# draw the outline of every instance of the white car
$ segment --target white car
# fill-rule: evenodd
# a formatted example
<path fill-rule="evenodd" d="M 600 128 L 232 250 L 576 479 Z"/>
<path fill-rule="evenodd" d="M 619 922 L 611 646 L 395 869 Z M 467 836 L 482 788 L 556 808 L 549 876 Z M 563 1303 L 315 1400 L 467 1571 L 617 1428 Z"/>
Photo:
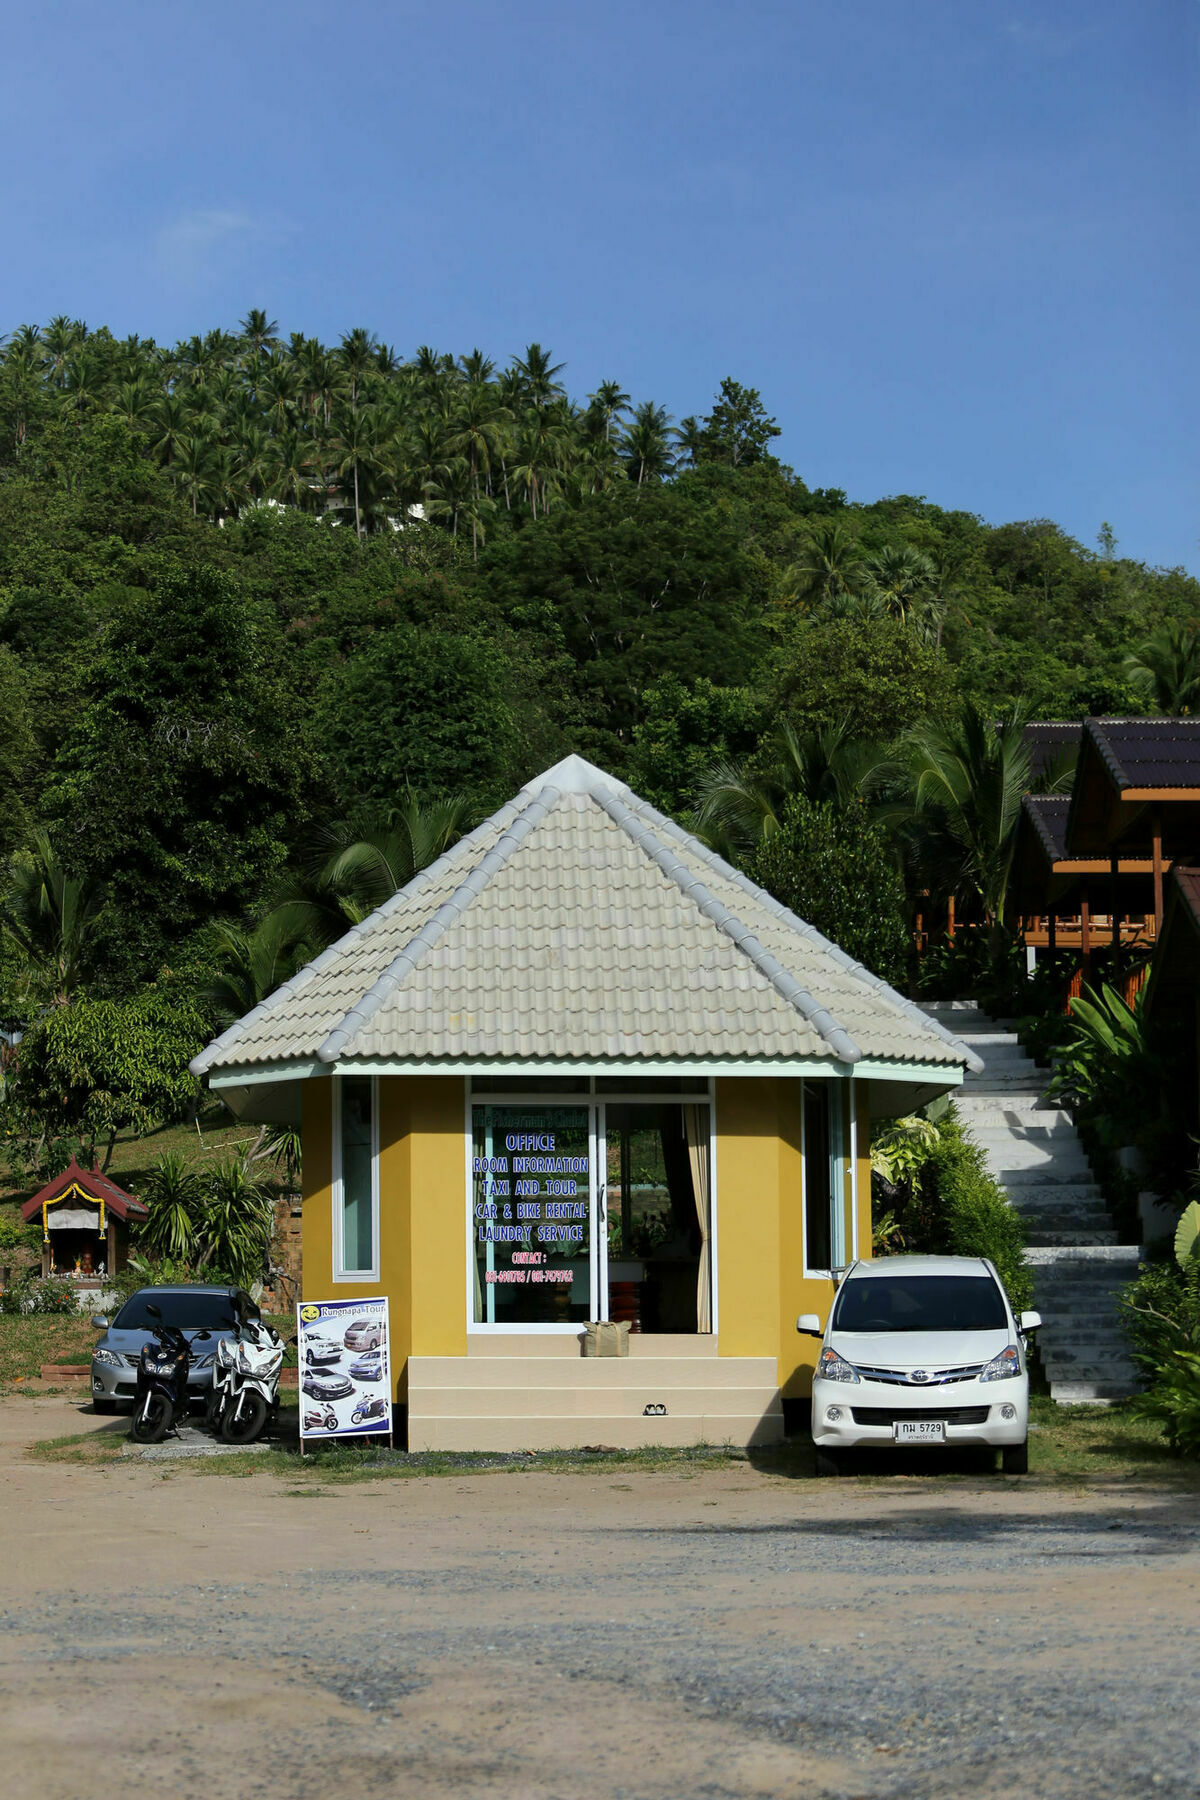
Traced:
<path fill-rule="evenodd" d="M 797 1321 L 798 1331 L 823 1338 L 813 1383 L 811 1425 L 819 1475 L 837 1474 L 840 1450 L 883 1446 L 992 1446 L 1000 1449 L 1004 1473 L 1027 1472 L 1028 1393 L 1024 1335 L 1042 1323 L 1038 1314 L 1024 1311 L 1017 1322 L 992 1264 L 986 1259 L 944 1256 L 900 1256 L 853 1263 L 844 1275 L 824 1332 L 817 1314 L 803 1314 Z"/>

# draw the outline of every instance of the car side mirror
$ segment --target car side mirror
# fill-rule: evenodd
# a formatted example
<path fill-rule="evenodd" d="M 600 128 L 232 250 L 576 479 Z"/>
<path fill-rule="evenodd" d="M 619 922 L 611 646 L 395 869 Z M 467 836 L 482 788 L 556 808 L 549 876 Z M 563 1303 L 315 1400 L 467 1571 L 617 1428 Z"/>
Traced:
<path fill-rule="evenodd" d="M 1023 1311 L 1019 1317 L 1019 1329 L 1024 1332 L 1035 1330 L 1040 1327 L 1042 1323 L 1041 1315 L 1036 1311 Z"/>
<path fill-rule="evenodd" d="M 109 1318 L 105 1315 L 94 1315 L 90 1320 L 90 1325 L 97 1330 L 108 1330 L 110 1323 Z"/>
<path fill-rule="evenodd" d="M 798 1333 L 817 1336 L 822 1336 L 823 1328 L 820 1316 L 814 1313 L 805 1313 L 799 1315 L 796 1322 L 796 1329 Z"/>
<path fill-rule="evenodd" d="M 207 1340 L 211 1338 L 211 1332 L 207 1329 L 202 1329 L 194 1335 L 193 1341 Z"/>

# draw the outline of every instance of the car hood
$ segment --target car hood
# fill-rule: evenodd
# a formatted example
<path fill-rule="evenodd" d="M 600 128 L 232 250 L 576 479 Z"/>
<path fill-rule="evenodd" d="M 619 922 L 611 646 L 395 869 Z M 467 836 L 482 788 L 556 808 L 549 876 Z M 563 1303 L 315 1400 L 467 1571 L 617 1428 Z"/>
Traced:
<path fill-rule="evenodd" d="M 829 1345 L 854 1365 L 906 1371 L 923 1368 L 930 1372 L 986 1362 L 999 1353 L 1013 1340 L 1007 1328 L 986 1331 L 948 1332 L 852 1333 L 839 1331 L 830 1335 Z"/>
<path fill-rule="evenodd" d="M 153 1333 L 144 1328 L 121 1329 L 109 1328 L 97 1341 L 96 1347 L 106 1347 L 134 1359 L 140 1355 L 142 1347 L 153 1339 Z M 219 1339 L 231 1339 L 235 1334 L 228 1330 L 209 1328 L 209 1338 L 193 1345 L 193 1356 L 198 1357 L 213 1352 Z M 193 1329 L 188 1328 L 185 1333 L 190 1339 L 193 1335 Z"/>

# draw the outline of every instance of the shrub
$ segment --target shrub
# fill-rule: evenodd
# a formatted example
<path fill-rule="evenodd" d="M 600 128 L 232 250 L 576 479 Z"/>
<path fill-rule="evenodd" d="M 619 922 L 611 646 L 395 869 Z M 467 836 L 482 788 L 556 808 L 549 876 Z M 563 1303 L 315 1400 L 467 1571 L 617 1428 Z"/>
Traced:
<path fill-rule="evenodd" d="M 1163 1366 L 1171 1350 L 1178 1348 L 1200 1349 L 1200 1263 L 1193 1261 L 1190 1267 L 1166 1261 L 1142 1265 L 1135 1280 L 1117 1297 L 1122 1326 L 1135 1363 L 1152 1379 Z"/>
<path fill-rule="evenodd" d="M 0 1296 L 0 1311 L 9 1316 L 25 1314 L 52 1315 L 73 1314 L 78 1311 L 75 1289 L 68 1280 L 54 1276 L 42 1277 L 31 1271 L 26 1271 L 9 1283 Z"/>
<path fill-rule="evenodd" d="M 855 959 L 893 985 L 905 983 L 910 944 L 906 922 L 904 887 L 886 834 L 870 820 L 864 805 L 857 801 L 844 806 L 813 802 L 798 794 L 788 802 L 778 829 L 765 839 L 748 863 L 749 876 L 787 907 Z"/>

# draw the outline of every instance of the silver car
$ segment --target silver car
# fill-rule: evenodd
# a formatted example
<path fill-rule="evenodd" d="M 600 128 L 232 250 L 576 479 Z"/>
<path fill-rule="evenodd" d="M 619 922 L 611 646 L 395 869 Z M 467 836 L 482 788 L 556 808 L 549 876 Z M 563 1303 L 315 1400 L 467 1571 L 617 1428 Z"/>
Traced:
<path fill-rule="evenodd" d="M 103 1332 L 92 1353 L 91 1386 L 94 1410 L 103 1413 L 116 1412 L 119 1402 L 131 1402 L 135 1393 L 137 1364 L 143 1344 L 153 1336 L 153 1326 L 159 1322 L 175 1326 L 189 1335 L 204 1328 L 210 1337 L 198 1346 L 188 1376 L 189 1394 L 200 1400 L 210 1388 L 217 1341 L 234 1336 L 236 1315 L 258 1320 L 259 1309 L 246 1292 L 232 1287 L 181 1284 L 141 1288 L 125 1302 L 111 1321 L 101 1314 L 90 1321 Z M 146 1309 L 150 1301 L 161 1311 L 161 1321 L 152 1317 Z"/>

